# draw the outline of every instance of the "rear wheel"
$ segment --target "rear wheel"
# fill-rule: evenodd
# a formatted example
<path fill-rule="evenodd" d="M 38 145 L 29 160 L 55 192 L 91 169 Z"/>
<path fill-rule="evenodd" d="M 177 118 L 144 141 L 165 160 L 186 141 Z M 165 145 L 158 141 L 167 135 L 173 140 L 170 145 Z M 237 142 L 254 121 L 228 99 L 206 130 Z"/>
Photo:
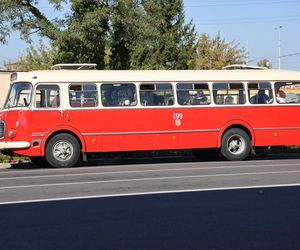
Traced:
<path fill-rule="evenodd" d="M 248 134 L 243 130 L 238 128 L 234 128 L 230 129 L 224 134 L 222 139 L 221 154 L 224 157 L 228 160 L 233 161 L 238 161 L 243 160 L 249 155 L 251 148 L 251 141 Z"/>
<path fill-rule="evenodd" d="M 75 137 L 71 135 L 66 133 L 61 133 L 63 134 L 58 134 L 53 137 L 48 143 L 46 147 L 46 159 L 48 163 L 52 166 L 56 168 L 72 167 L 73 166 L 78 162 L 80 155 L 80 146 L 78 141 Z"/>

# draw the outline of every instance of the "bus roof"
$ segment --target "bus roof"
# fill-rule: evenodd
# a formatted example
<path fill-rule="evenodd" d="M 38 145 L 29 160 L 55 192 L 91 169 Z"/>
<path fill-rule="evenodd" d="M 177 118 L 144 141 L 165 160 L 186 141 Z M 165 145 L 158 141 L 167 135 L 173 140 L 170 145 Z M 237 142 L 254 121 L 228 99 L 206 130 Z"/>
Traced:
<path fill-rule="evenodd" d="M 18 73 L 17 81 L 28 81 L 34 83 L 43 82 L 47 83 L 56 82 L 65 83 L 74 82 L 181 82 L 202 81 L 206 82 L 223 81 L 300 81 L 300 71 L 274 70 L 180 70 L 182 71 L 174 70 L 142 70 L 134 71 L 130 70 L 118 71 L 109 70 L 105 71 L 101 70 L 87 70 L 83 71 L 73 70 L 47 70 L 45 71 L 35 71 Z"/>

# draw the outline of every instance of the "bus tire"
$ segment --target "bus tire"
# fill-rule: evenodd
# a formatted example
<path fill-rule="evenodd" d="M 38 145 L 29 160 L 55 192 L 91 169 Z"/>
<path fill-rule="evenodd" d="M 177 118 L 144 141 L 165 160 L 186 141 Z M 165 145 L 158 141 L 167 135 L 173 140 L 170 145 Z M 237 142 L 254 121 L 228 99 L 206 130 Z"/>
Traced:
<path fill-rule="evenodd" d="M 53 138 L 51 138 L 46 147 L 46 159 L 49 164 L 53 167 L 58 168 L 66 168 L 74 166 L 78 161 L 80 157 L 80 146 L 78 140 L 73 136 L 67 133 L 56 134 Z"/>
<path fill-rule="evenodd" d="M 238 128 L 232 128 L 225 132 L 225 133 L 222 138 L 221 153 L 222 156 L 226 159 L 232 161 L 240 161 L 245 159 L 249 154 L 251 150 L 251 141 L 248 134 L 243 130 Z"/>

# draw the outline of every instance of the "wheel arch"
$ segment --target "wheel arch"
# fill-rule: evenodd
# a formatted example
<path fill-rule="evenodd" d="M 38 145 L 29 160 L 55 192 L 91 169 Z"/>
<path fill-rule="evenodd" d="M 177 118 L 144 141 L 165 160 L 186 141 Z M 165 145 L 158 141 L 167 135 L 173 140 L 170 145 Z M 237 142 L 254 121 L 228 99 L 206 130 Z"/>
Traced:
<path fill-rule="evenodd" d="M 41 155 L 45 157 L 46 147 L 48 143 L 52 138 L 58 134 L 65 133 L 72 135 L 79 142 L 80 148 L 84 153 L 86 150 L 86 144 L 84 139 L 79 131 L 71 127 L 60 127 L 53 129 L 48 132 L 42 143 L 42 146 Z"/>
<path fill-rule="evenodd" d="M 234 128 L 238 128 L 244 130 L 248 135 L 251 141 L 251 145 L 254 146 L 255 144 L 255 136 L 254 132 L 252 128 L 247 122 L 240 120 L 234 120 L 227 122 L 221 129 L 218 136 L 218 148 L 220 148 L 221 147 L 223 135 L 230 129 Z"/>

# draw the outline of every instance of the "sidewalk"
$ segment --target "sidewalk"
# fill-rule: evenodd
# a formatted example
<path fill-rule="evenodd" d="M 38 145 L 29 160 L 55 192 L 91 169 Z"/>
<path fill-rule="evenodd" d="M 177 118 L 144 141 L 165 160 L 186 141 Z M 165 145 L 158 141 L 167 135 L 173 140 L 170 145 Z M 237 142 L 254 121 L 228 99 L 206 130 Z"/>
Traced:
<path fill-rule="evenodd" d="M 11 167 L 11 164 L 9 163 L 0 163 L 0 169 L 6 169 Z"/>

